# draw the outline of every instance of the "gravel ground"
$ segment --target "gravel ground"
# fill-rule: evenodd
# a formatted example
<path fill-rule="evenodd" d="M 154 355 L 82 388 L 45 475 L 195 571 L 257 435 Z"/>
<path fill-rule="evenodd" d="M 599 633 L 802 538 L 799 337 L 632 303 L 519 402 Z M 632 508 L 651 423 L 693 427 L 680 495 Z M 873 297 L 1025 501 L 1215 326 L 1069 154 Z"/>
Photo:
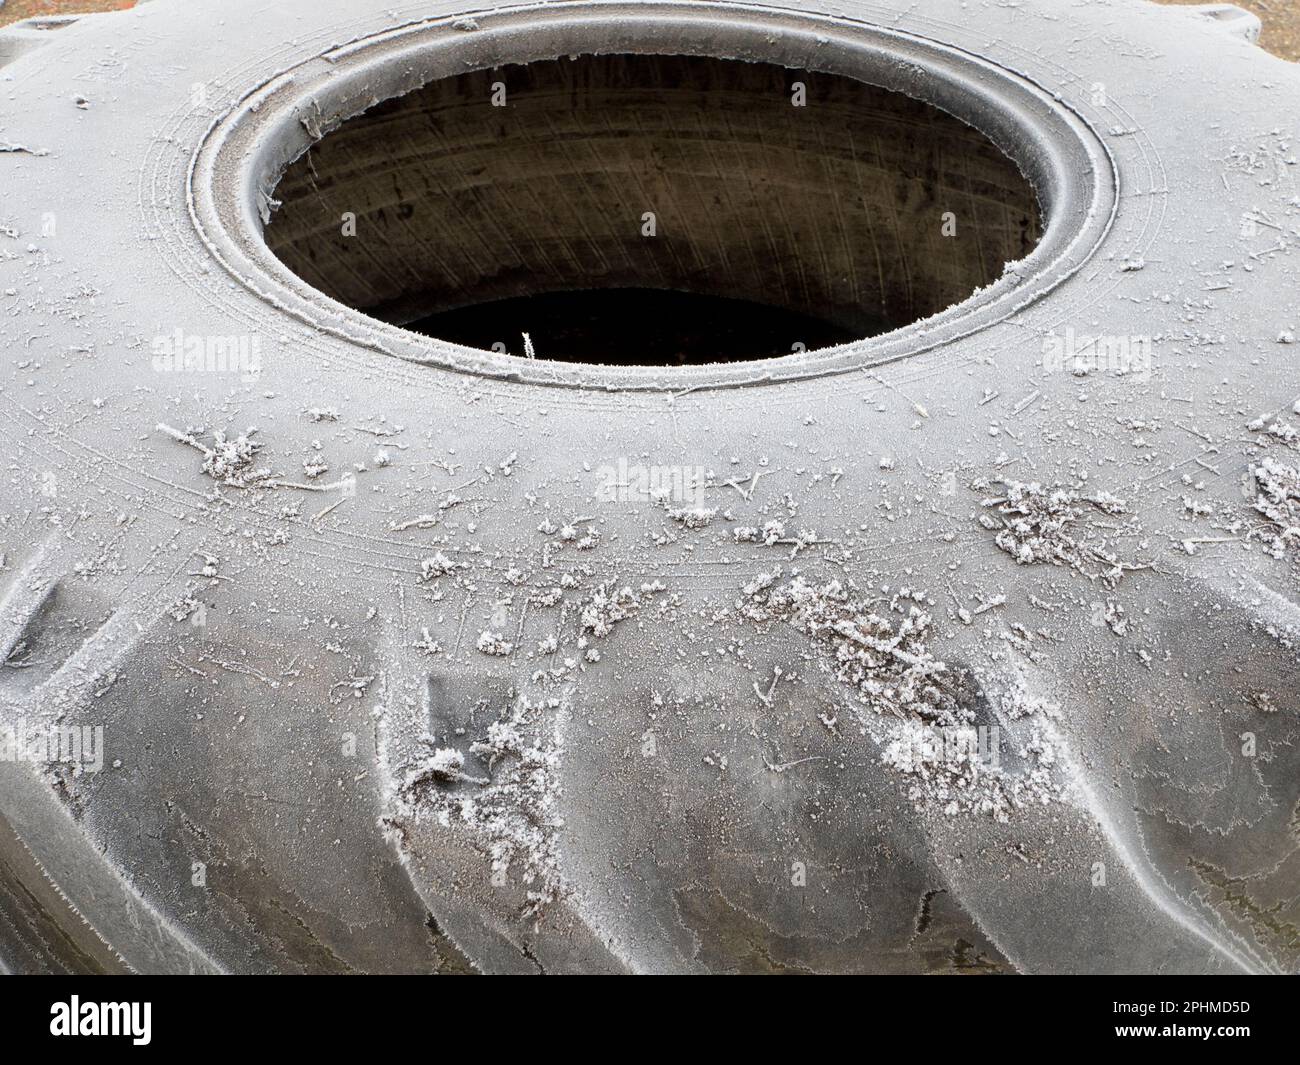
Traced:
<path fill-rule="evenodd" d="M 1263 20 L 1264 28 L 1261 45 L 1278 56 L 1294 61 L 1300 61 L 1300 0 L 1236 0 L 1237 4 L 1250 10 Z M 122 9 L 132 7 L 136 0 L 0 0 L 0 25 L 34 16 L 76 12 L 90 12 Z M 1157 2 L 1172 4 L 1194 4 L 1203 0 L 1157 0 Z"/>

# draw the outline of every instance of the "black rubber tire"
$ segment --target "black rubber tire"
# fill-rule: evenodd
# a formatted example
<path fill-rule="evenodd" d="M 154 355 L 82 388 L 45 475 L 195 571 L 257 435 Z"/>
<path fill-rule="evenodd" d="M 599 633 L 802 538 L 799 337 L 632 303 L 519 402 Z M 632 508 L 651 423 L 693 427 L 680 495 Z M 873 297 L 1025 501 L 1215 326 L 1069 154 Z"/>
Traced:
<path fill-rule="evenodd" d="M 1300 72 L 1198 13 L 1140 3 L 972 5 L 956 0 L 745 4 L 559 3 L 467 14 L 459 4 L 363 0 L 160 2 L 74 21 L 31 49 L 0 50 L 0 429 L 3 439 L 0 724 L 25 736 L 103 725 L 103 766 L 0 760 L 0 962 L 18 971 L 1296 971 L 1300 749 L 1297 371 L 1300 205 L 1295 173 Z M 699 54 L 855 74 L 934 104 L 981 128 L 1035 179 L 1052 219 L 1040 248 L 990 288 L 934 318 L 846 347 L 726 366 L 589 368 L 452 347 L 375 321 L 315 293 L 265 250 L 260 221 L 281 168 L 343 118 L 434 75 L 586 50 Z M 258 373 L 176 373 L 153 338 L 256 337 Z M 703 505 L 608 499 L 605 484 L 639 466 L 706 472 Z M 1056 343 L 1097 335 L 1149 343 L 1150 362 L 1064 371 Z M 913 758 L 923 741 L 996 727 L 1002 767 Z"/>

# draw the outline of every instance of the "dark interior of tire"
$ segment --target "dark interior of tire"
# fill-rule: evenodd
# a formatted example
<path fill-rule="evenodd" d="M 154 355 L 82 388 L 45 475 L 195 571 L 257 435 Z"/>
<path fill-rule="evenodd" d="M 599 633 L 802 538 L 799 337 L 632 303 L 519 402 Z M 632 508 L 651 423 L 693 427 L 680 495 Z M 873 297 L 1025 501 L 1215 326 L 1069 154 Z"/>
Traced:
<path fill-rule="evenodd" d="M 265 232 L 269 247 L 290 269 L 330 298 L 385 321 L 465 346 L 524 354 L 522 335 L 528 332 L 537 356 L 564 361 L 676 365 L 763 358 L 843 344 L 929 317 L 993 282 L 1035 247 L 1041 223 L 1035 191 L 1013 162 L 980 132 L 923 101 L 850 79 L 761 63 L 660 55 L 579 55 L 462 74 L 377 105 L 325 135 L 290 167 L 273 194 L 278 205 Z M 955 241 L 936 220 L 939 204 L 979 229 L 970 240 Z"/>

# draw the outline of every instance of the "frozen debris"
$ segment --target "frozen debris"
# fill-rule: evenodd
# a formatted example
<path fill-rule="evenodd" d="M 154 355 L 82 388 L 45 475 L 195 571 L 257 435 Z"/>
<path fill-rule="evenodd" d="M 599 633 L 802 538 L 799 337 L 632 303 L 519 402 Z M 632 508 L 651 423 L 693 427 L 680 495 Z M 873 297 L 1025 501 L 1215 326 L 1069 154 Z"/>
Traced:
<path fill-rule="evenodd" d="M 174 621 L 180 622 L 188 619 L 197 612 L 201 610 L 202 604 L 191 595 L 186 594 L 173 602 L 165 611 Z"/>
<path fill-rule="evenodd" d="M 337 411 L 332 407 L 322 408 L 314 407 L 308 409 L 306 413 L 312 422 L 332 421 L 338 421 L 339 415 Z"/>
<path fill-rule="evenodd" d="M 431 514 L 424 514 L 398 523 L 391 523 L 388 528 L 392 531 L 405 531 L 412 528 L 425 529 L 435 527 L 441 520 L 438 516 Z"/>
<path fill-rule="evenodd" d="M 427 581 L 453 573 L 460 565 L 440 551 L 433 556 L 422 559 L 420 563 L 422 580 Z"/>
<path fill-rule="evenodd" d="M 611 581 L 601 585 L 581 609 L 580 624 L 582 632 L 590 632 L 598 638 L 604 638 L 612 632 L 616 624 L 635 613 L 640 605 L 640 596 L 629 587 L 614 590 Z"/>
<path fill-rule="evenodd" d="M 305 477 L 309 480 L 315 480 L 329 470 L 328 465 L 320 455 L 313 455 L 303 459 L 303 469 Z"/>
<path fill-rule="evenodd" d="M 494 884 L 514 874 L 527 889 L 523 916 L 540 918 L 545 907 L 568 892 L 561 872 L 557 835 L 563 823 L 556 808 L 561 794 L 560 771 L 563 754 L 562 732 L 567 713 L 556 699 L 543 706 L 520 699 L 511 717 L 490 724 L 486 737 L 470 746 L 470 753 L 486 765 L 489 777 L 468 776 L 463 755 L 451 748 L 438 748 L 430 737 L 421 742 L 432 753 L 412 767 L 398 793 L 397 828 L 402 818 L 434 819 L 444 826 L 456 825 L 466 830 L 473 845 L 489 859 Z"/>
<path fill-rule="evenodd" d="M 440 794 L 439 787 L 464 782 L 486 785 L 489 779 L 464 774 L 465 756 L 455 748 L 438 747 L 434 739 L 427 734 L 419 739 L 418 746 L 429 753 L 421 756 L 408 766 L 398 792 L 404 813 L 418 813 L 423 808 L 436 804 L 435 800 Z"/>
<path fill-rule="evenodd" d="M 688 529 L 698 529 L 706 527 L 711 524 L 718 512 L 717 508 L 710 508 L 695 507 L 689 508 L 670 509 L 667 516 Z"/>
<path fill-rule="evenodd" d="M 1023 674 L 1016 674 L 1005 689 L 999 695 L 997 701 L 1004 718 L 1009 721 L 1017 721 L 1023 719 L 1037 717 L 1054 720 L 1060 717 L 1060 710 L 1059 706 L 1031 693 L 1029 686 Z"/>
<path fill-rule="evenodd" d="M 1290 330 L 1283 330 L 1277 338 L 1277 343 L 1288 345 L 1296 343 L 1296 334 Z"/>
<path fill-rule="evenodd" d="M 889 617 L 856 600 L 837 579 L 817 587 L 800 576 L 777 588 L 779 573 L 763 575 L 745 587 L 741 614 L 758 623 L 781 621 L 808 635 L 825 654 L 839 681 L 856 689 L 863 701 L 877 713 L 945 724 L 964 723 L 971 714 L 961 703 L 944 663 L 934 658 L 929 650 L 931 615 L 911 601 L 905 610 L 897 598 L 891 608 L 900 616 Z"/>
<path fill-rule="evenodd" d="M 737 543 L 760 543 L 765 546 L 782 545 L 791 547 L 790 557 L 793 558 L 810 546 L 834 543 L 837 541 L 818 538 L 816 530 L 802 529 L 792 535 L 788 535 L 783 522 L 772 520 L 765 523 L 761 528 L 751 527 L 739 527 L 732 532 Z"/>
<path fill-rule="evenodd" d="M 259 216 L 263 225 L 269 225 L 273 214 L 282 206 L 282 201 L 275 199 L 265 189 L 258 189 L 256 196 L 256 204 Z M 309 131 L 313 128 L 308 118 L 299 119 Z M 319 139 L 320 132 L 318 128 L 313 135 L 313 139 Z"/>
<path fill-rule="evenodd" d="M 906 778 L 908 796 L 915 804 L 937 806 L 949 817 L 970 812 L 1006 821 L 1015 809 L 1059 802 L 1065 787 L 1052 776 L 1057 759 L 1055 741 L 1050 738 L 1051 723 L 1060 716 L 1059 707 L 1032 693 L 1023 674 L 1016 674 L 990 701 L 998 707 L 1000 721 L 1029 723 L 1028 740 L 1013 750 L 1020 764 L 1013 769 L 1003 764 L 1003 748 L 1009 736 L 1000 726 L 955 725 L 946 727 L 912 720 L 891 725 L 882 754 L 882 762 Z"/>
<path fill-rule="evenodd" d="M 232 440 L 227 438 L 224 432 L 217 430 L 213 433 L 214 444 L 210 447 L 191 434 L 180 431 L 160 422 L 155 428 L 176 440 L 201 452 L 204 457 L 201 467 L 202 472 L 221 483 L 235 487 L 249 487 L 269 476 L 269 470 L 252 470 L 252 463 L 262 444 L 251 439 L 256 430 L 250 429 Z"/>
<path fill-rule="evenodd" d="M 1300 447 L 1300 431 L 1294 426 L 1279 419 L 1272 422 L 1268 427 L 1266 431 L 1269 435 L 1291 447 Z"/>
<path fill-rule="evenodd" d="M 364 697 L 374 679 L 374 675 L 359 675 L 351 671 L 348 679 L 334 684 L 331 689 L 331 701 L 334 701 L 333 692 L 338 689 L 342 689 L 346 693 L 350 693 L 354 699 L 360 699 Z"/>
<path fill-rule="evenodd" d="M 1082 541 L 1088 531 L 1084 518 L 1086 511 L 1093 510 L 1109 515 L 1121 515 L 1126 509 L 1124 502 L 1104 491 L 1087 497 L 1074 489 L 1057 486 L 1046 488 L 1036 483 L 1005 482 L 1006 496 L 984 499 L 983 505 L 994 510 L 996 516 L 981 515 L 981 525 L 994 532 L 996 545 L 1024 566 L 1045 562 L 1070 568 L 1092 579 L 1100 579 L 1109 586 L 1117 583 L 1125 571 L 1138 567 L 1121 563 L 1114 551 Z"/>
<path fill-rule="evenodd" d="M 1147 263 L 1141 256 L 1136 258 L 1126 259 L 1122 262 L 1119 268 L 1121 272 L 1136 272 L 1145 269 Z"/>
<path fill-rule="evenodd" d="M 769 546 L 782 542 L 786 535 L 784 524 L 780 521 L 770 520 L 760 528 L 754 527 L 738 527 L 732 532 L 737 543 L 747 542 L 763 544 Z"/>
<path fill-rule="evenodd" d="M 600 544 L 600 531 L 593 525 L 587 525 L 585 532 L 579 527 L 584 523 L 590 522 L 594 519 L 587 517 L 578 517 L 558 527 L 548 518 L 540 525 L 538 531 L 548 535 L 557 535 L 560 547 L 572 545 L 581 550 L 592 550 Z"/>
<path fill-rule="evenodd" d="M 518 453 L 513 451 L 499 464 L 498 468 L 504 476 L 511 476 L 518 461 Z"/>
<path fill-rule="evenodd" d="M 563 589 L 558 586 L 553 586 L 531 597 L 530 602 L 544 608 L 549 608 L 559 605 L 563 599 Z"/>
<path fill-rule="evenodd" d="M 445 784 L 456 783 L 466 778 L 462 772 L 465 760 L 464 755 L 455 748 L 434 748 L 431 754 L 421 760 L 409 770 L 401 789 L 408 793 L 417 793 L 430 783 Z"/>
<path fill-rule="evenodd" d="M 1300 469 L 1287 465 L 1267 456 L 1251 469 L 1257 491 L 1253 509 L 1267 519 L 1268 525 L 1254 534 L 1263 541 L 1269 554 L 1276 559 L 1285 558 L 1300 540 Z"/>
<path fill-rule="evenodd" d="M 199 570 L 190 574 L 190 576 L 208 578 L 210 584 L 214 586 L 218 583 L 217 579 L 219 575 L 218 571 L 220 559 L 216 556 L 207 553 L 199 552 L 199 556 L 202 560 Z"/>
<path fill-rule="evenodd" d="M 772 681 L 766 693 L 760 688 L 757 682 L 753 682 L 752 688 L 762 704 L 766 706 L 770 709 L 773 705 L 773 697 L 778 683 L 782 675 L 783 671 L 780 666 L 775 667 Z"/>
<path fill-rule="evenodd" d="M 509 656 L 513 650 L 514 645 L 499 634 L 494 633 L 488 630 L 483 630 L 476 641 L 476 648 L 483 654 L 502 657 Z"/>
<path fill-rule="evenodd" d="M 421 638 L 413 642 L 413 648 L 424 651 L 426 655 L 435 655 L 441 653 L 443 649 L 442 645 L 435 640 L 431 635 L 427 626 L 421 628 Z"/>
<path fill-rule="evenodd" d="M 740 612 L 755 623 L 783 622 L 808 635 L 838 680 L 856 690 L 867 709 L 885 722 L 881 761 L 905 779 L 908 798 L 919 806 L 936 806 L 949 816 L 972 812 L 1005 820 L 1014 809 L 1059 801 L 1063 790 L 1052 776 L 1055 751 L 1036 728 L 1037 722 L 1059 716 L 1058 708 L 1030 695 L 1023 677 L 1018 677 L 994 699 L 1004 720 L 1033 719 L 1029 742 L 1019 751 L 1020 763 L 1013 772 L 1003 768 L 1000 758 L 1001 729 L 977 724 L 978 691 L 969 675 L 951 672 L 931 651 L 931 615 L 919 605 L 928 601 L 923 594 L 905 589 L 895 592 L 883 608 L 878 599 L 863 603 L 836 579 L 817 586 L 798 575 L 781 585 L 781 571 L 760 574 L 745 587 Z M 772 690 L 765 693 L 756 683 L 753 688 L 762 705 L 771 705 Z M 836 719 L 822 717 L 822 723 L 835 734 Z"/>
<path fill-rule="evenodd" d="M 1279 708 L 1272 694 L 1268 692 L 1254 692 L 1246 698 L 1248 702 L 1261 712 L 1268 714 L 1275 714 L 1279 712 Z"/>
<path fill-rule="evenodd" d="M 1052 778 L 1051 766 L 1055 763 L 1055 749 L 1036 729 L 1022 753 L 1032 764 L 1025 773 L 1005 774 L 997 763 L 997 752 L 988 750 L 989 731 L 971 727 L 939 728 L 912 720 L 894 725 L 881 756 L 881 762 L 906 778 L 908 798 L 914 803 L 939 806 L 948 817 L 970 812 L 1006 821 L 1014 808 L 1050 804 L 1059 800 L 1063 790 Z"/>

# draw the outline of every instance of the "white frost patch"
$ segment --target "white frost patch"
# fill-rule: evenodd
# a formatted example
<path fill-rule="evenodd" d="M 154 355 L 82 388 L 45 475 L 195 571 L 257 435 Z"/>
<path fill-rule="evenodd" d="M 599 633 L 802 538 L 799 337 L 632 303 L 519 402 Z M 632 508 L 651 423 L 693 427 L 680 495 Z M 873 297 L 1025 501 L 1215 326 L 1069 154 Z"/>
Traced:
<path fill-rule="evenodd" d="M 602 638 L 609 635 L 617 623 L 634 614 L 640 605 L 641 597 L 628 586 L 615 590 L 610 582 L 600 586 L 582 608 L 580 619 L 581 630 Z"/>
<path fill-rule="evenodd" d="M 771 546 L 782 541 L 786 535 L 784 524 L 777 520 L 769 520 L 761 527 L 737 527 L 733 533 L 736 542 L 762 543 L 766 546 Z"/>
<path fill-rule="evenodd" d="M 1056 751 L 1036 729 L 1022 754 L 1033 757 L 1037 764 L 1021 774 L 1007 774 L 988 760 L 981 746 L 985 742 L 975 729 L 942 730 L 914 721 L 894 725 L 880 760 L 907 778 L 907 795 L 912 802 L 939 805 L 948 817 L 971 812 L 1006 821 L 1013 810 L 1026 806 L 1049 804 L 1060 800 L 1063 789 L 1051 777 Z"/>
<path fill-rule="evenodd" d="M 420 563 L 421 569 L 421 579 L 427 581 L 439 577 L 449 575 L 458 568 L 458 564 L 441 552 L 437 552 L 434 556 L 422 559 Z"/>
<path fill-rule="evenodd" d="M 513 643 L 505 639 L 499 634 L 484 630 L 477 639 L 476 646 L 479 651 L 487 655 L 504 657 L 510 655 L 513 650 Z"/>
<path fill-rule="evenodd" d="M 670 509 L 667 516 L 688 529 L 698 529 L 706 527 L 712 523 L 718 512 L 717 508 L 692 507 L 688 508 Z"/>
<path fill-rule="evenodd" d="M 831 656 L 838 680 L 855 688 L 867 704 L 878 713 L 899 715 L 951 725 L 963 722 L 965 715 L 957 700 L 944 663 L 933 658 L 928 647 L 931 615 L 912 602 L 894 607 L 899 616 L 891 617 L 855 602 L 838 579 L 816 587 L 800 576 L 776 588 L 777 574 L 764 575 L 747 586 L 741 608 L 743 615 L 756 622 L 782 621 L 804 633 Z"/>
<path fill-rule="evenodd" d="M 432 752 L 411 768 L 397 794 L 398 816 L 418 820 L 433 819 L 446 826 L 458 825 L 466 829 L 474 846 L 489 859 L 494 883 L 514 874 L 527 888 L 524 917 L 539 917 L 544 908 L 567 892 L 559 860 L 558 833 L 563 825 L 557 806 L 562 793 L 560 772 L 563 756 L 563 728 L 566 717 L 559 700 L 551 700 L 546 707 L 520 699 L 511 717 L 491 723 L 484 738 L 470 745 L 470 753 L 487 765 L 488 777 L 471 777 L 464 772 L 465 756 L 453 748 L 437 748 L 430 738 L 422 742 Z M 547 707 L 557 712 L 549 726 L 544 718 Z"/>
<path fill-rule="evenodd" d="M 1111 586 L 1118 582 L 1125 571 L 1136 567 L 1121 563 L 1115 552 L 1103 542 L 1089 543 L 1085 540 L 1089 531 L 1083 519 L 1086 511 L 1093 510 L 1109 515 L 1121 515 L 1126 509 L 1124 502 L 1104 491 L 1087 497 L 1076 490 L 1058 486 L 1046 488 L 1037 483 L 1005 482 L 1006 494 L 1001 497 L 984 499 L 983 505 L 994 510 L 995 515 L 981 515 L 981 525 L 994 532 L 996 545 L 1023 566 L 1045 562 L 1066 567 Z"/>
<path fill-rule="evenodd" d="M 201 452 L 204 456 L 201 468 L 202 472 L 217 481 L 235 487 L 245 487 L 268 476 L 269 470 L 254 471 L 251 467 L 261 444 L 251 439 L 253 428 L 231 440 L 223 432 L 217 429 L 213 434 L 213 444 L 209 447 L 192 434 L 179 431 L 160 422 L 156 429 Z"/>
<path fill-rule="evenodd" d="M 905 778 L 908 798 L 919 805 L 940 807 L 949 816 L 972 812 L 1004 820 L 1018 807 L 1056 802 L 1063 791 L 1053 779 L 1054 751 L 1036 726 L 1057 716 L 1058 708 L 1030 694 L 1022 676 L 996 698 L 1002 721 L 1028 720 L 1032 728 L 1030 740 L 1017 752 L 1022 768 L 1011 773 L 1001 766 L 1001 727 L 977 724 L 975 689 L 967 676 L 955 674 L 931 652 L 931 615 L 919 605 L 927 600 L 918 593 L 899 592 L 886 607 L 859 602 L 837 579 L 817 586 L 798 575 L 782 586 L 779 571 L 761 575 L 746 586 L 740 612 L 757 623 L 780 621 L 811 637 L 814 647 L 825 655 L 838 680 L 856 691 L 865 707 L 886 723 L 881 761 Z"/>
<path fill-rule="evenodd" d="M 1257 533 L 1271 556 L 1280 559 L 1285 558 L 1300 539 L 1300 469 L 1266 457 L 1251 469 L 1257 489 L 1253 509 L 1267 519 L 1269 526 Z"/>
<path fill-rule="evenodd" d="M 435 748 L 429 756 L 421 760 L 409 771 L 403 786 L 405 790 L 417 788 L 424 782 L 433 781 L 444 783 L 454 783 L 463 779 L 464 754 L 453 748 Z"/>

